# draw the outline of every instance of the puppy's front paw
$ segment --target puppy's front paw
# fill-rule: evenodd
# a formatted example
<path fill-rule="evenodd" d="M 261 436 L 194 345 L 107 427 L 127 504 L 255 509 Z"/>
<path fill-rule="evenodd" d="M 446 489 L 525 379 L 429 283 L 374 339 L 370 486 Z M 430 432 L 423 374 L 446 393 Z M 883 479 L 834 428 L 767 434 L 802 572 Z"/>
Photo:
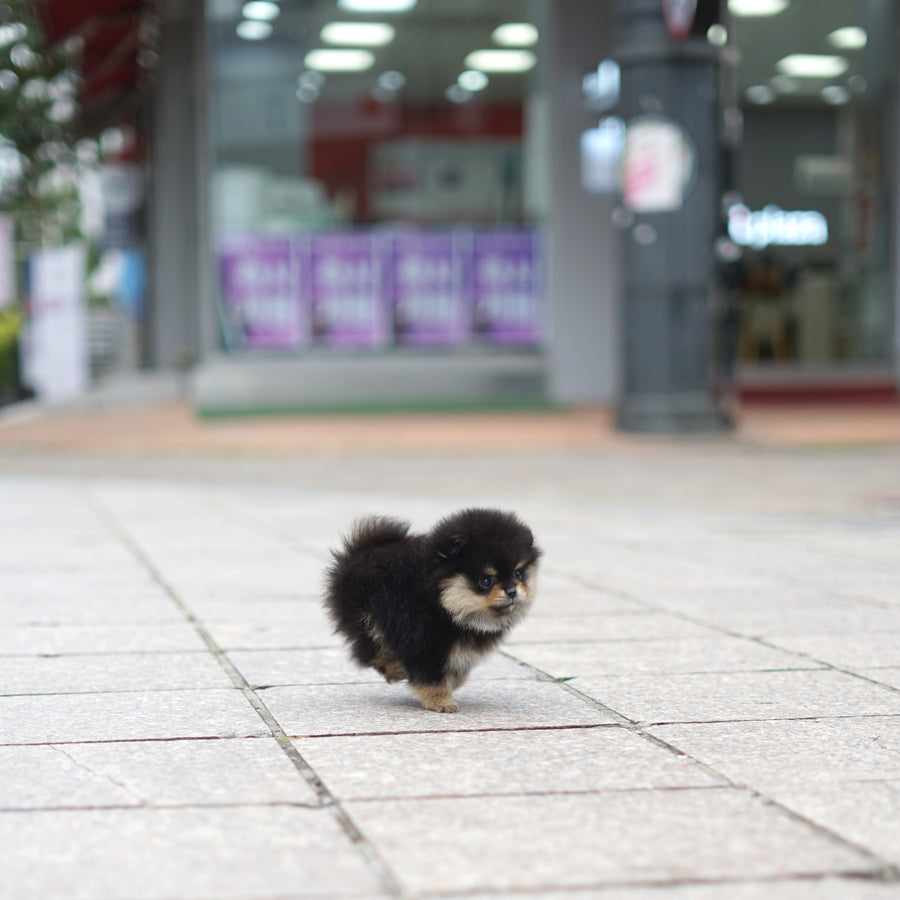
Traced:
<path fill-rule="evenodd" d="M 453 713 L 458 711 L 459 706 L 449 690 L 443 687 L 435 686 L 418 686 L 414 688 L 425 708 L 434 711 L 444 713 Z"/>

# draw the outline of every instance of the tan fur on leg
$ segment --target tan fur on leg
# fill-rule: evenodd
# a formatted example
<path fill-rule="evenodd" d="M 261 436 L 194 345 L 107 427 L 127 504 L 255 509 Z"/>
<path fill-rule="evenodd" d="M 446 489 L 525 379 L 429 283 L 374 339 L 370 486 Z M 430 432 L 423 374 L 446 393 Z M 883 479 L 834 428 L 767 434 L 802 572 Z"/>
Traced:
<path fill-rule="evenodd" d="M 411 685 L 412 689 L 417 693 L 424 707 L 433 711 L 445 713 L 457 712 L 459 708 L 449 689 L 442 685 Z"/>
<path fill-rule="evenodd" d="M 382 674 L 388 682 L 402 681 L 408 679 L 408 674 L 403 666 L 389 650 L 382 649 L 372 664 L 374 668 Z"/>

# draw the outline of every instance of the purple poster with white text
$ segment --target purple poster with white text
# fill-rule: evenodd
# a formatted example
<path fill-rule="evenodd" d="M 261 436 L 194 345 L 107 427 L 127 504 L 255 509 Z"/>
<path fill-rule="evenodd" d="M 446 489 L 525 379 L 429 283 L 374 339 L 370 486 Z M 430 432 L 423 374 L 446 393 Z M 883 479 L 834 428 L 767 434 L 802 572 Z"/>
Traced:
<path fill-rule="evenodd" d="M 472 232 L 466 231 L 419 232 L 399 232 L 394 236 L 393 275 L 394 299 L 394 333 L 397 344 L 411 346 L 452 346 L 470 343 L 472 335 L 473 314 L 472 305 Z"/>
<path fill-rule="evenodd" d="M 323 346 L 346 348 L 382 348 L 389 344 L 391 337 L 391 321 L 388 298 L 389 261 L 387 254 L 389 237 L 380 233 L 348 232 L 317 233 L 312 239 L 313 332 L 316 343 Z"/>
<path fill-rule="evenodd" d="M 309 343 L 309 305 L 308 290 L 305 286 L 307 273 L 308 241 L 301 237 L 258 235 L 228 235 L 222 239 L 219 249 L 219 259 L 224 327 L 228 346 L 289 350 Z"/>
<path fill-rule="evenodd" d="M 481 231 L 475 234 L 474 255 L 475 326 L 476 333 L 489 343 L 510 346 L 534 346 L 541 343 L 543 335 L 543 258 L 538 234 L 532 230 L 502 231 Z"/>

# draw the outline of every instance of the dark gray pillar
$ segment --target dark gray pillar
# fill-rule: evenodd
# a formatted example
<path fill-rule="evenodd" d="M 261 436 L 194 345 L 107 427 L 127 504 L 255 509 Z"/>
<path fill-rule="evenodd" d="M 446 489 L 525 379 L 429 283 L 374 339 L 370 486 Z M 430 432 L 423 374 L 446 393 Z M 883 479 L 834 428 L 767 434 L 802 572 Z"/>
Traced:
<path fill-rule="evenodd" d="M 713 257 L 719 202 L 716 61 L 714 48 L 701 36 L 675 41 L 665 29 L 660 0 L 619 0 L 616 9 L 616 58 L 620 65 L 622 88 L 620 113 L 628 124 L 642 116 L 657 116 L 680 126 L 694 152 L 694 172 L 681 206 L 669 212 L 636 212 L 622 216 L 622 255 L 621 308 L 623 367 L 617 416 L 619 426 L 626 430 L 657 433 L 712 431 L 727 427 L 728 422 L 711 390 Z"/>

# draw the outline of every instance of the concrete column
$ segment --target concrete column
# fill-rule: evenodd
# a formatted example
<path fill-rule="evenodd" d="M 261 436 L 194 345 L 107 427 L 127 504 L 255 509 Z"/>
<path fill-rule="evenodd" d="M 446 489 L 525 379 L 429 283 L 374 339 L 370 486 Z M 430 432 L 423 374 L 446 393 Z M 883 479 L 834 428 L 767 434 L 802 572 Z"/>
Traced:
<path fill-rule="evenodd" d="M 554 0 L 546 4 L 542 44 L 543 85 L 548 99 L 546 103 L 549 158 L 547 209 L 549 323 L 551 339 L 547 357 L 548 389 L 553 400 L 562 404 L 611 403 L 616 396 L 619 346 L 616 308 L 618 271 L 617 238 L 609 218 L 616 200 L 610 196 L 591 195 L 582 188 L 580 178 L 580 137 L 583 131 L 597 125 L 598 115 L 585 108 L 581 79 L 611 52 L 610 15 L 612 0 Z"/>
<path fill-rule="evenodd" d="M 196 74 L 203 58 L 198 52 L 202 4 L 171 2 L 162 6 L 160 41 L 160 60 L 157 68 L 152 121 L 152 159 L 149 228 L 151 270 L 149 274 L 150 291 L 146 341 L 150 366 L 163 369 L 187 365 L 199 353 L 200 323 L 198 296 L 199 257 L 198 250 L 198 183 L 197 176 L 198 142 L 196 136 L 199 114 L 196 99 Z"/>
<path fill-rule="evenodd" d="M 671 211 L 639 212 L 624 218 L 621 243 L 622 269 L 621 304 L 623 365 L 617 414 L 619 426 L 626 430 L 661 433 L 716 430 L 725 427 L 727 421 L 711 392 L 713 253 L 719 197 L 716 58 L 714 50 L 703 37 L 674 40 L 665 29 L 660 0 L 619 0 L 616 9 L 616 57 L 621 67 L 622 93 L 619 112 L 628 124 L 642 116 L 659 116 L 681 127 L 694 154 L 694 173 L 681 207 Z"/>

